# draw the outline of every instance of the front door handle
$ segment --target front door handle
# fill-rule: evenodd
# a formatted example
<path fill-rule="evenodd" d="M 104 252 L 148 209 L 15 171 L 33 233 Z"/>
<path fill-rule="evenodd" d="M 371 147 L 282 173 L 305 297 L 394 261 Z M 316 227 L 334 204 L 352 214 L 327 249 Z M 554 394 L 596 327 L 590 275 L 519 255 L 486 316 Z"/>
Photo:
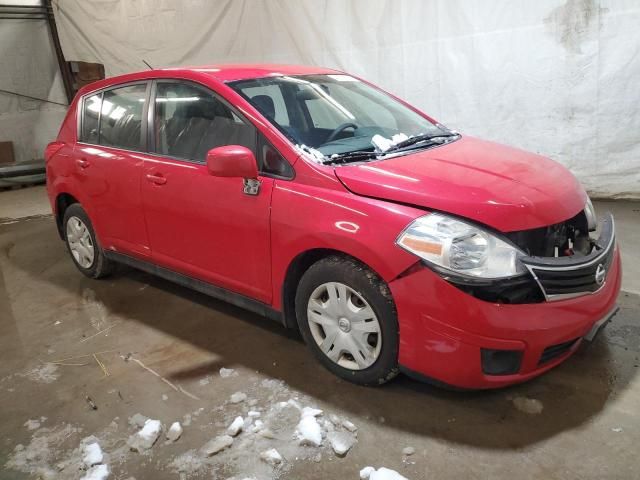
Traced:
<path fill-rule="evenodd" d="M 167 180 L 165 177 L 159 174 L 147 174 L 146 177 L 148 181 L 157 185 L 162 185 L 166 184 Z"/>
<path fill-rule="evenodd" d="M 81 158 L 76 160 L 76 163 L 80 168 L 85 169 L 90 166 L 90 165 L 89 161 L 84 158 Z"/>

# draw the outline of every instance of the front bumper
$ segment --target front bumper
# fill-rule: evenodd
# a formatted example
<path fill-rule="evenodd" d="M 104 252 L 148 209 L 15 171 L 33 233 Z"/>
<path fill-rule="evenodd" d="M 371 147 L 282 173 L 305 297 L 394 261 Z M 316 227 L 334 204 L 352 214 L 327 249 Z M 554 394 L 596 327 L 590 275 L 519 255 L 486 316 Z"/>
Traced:
<path fill-rule="evenodd" d="M 621 283 L 621 261 L 618 247 L 614 245 L 612 258 L 604 284 L 598 291 L 577 297 L 529 304 L 498 304 L 480 300 L 460 290 L 426 267 L 417 269 L 391 282 L 390 286 L 397 308 L 400 331 L 399 364 L 407 371 L 456 387 L 476 389 L 500 387 L 528 380 L 556 366 L 573 353 L 595 324 L 614 310 Z M 506 375 L 488 375 L 483 372 L 481 356 L 482 349 L 521 351 L 521 359 L 517 373 Z M 559 346 L 564 346 L 559 354 L 544 362 L 550 351 L 558 351 Z"/>

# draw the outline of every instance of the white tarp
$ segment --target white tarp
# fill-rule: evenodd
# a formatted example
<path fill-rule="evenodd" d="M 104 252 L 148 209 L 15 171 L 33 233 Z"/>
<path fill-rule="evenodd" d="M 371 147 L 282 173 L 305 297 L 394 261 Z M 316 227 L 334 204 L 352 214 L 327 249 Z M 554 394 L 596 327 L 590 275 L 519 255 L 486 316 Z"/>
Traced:
<path fill-rule="evenodd" d="M 110 75 L 144 69 L 143 59 L 155 67 L 233 62 L 299 63 L 332 67 L 358 74 L 405 98 L 450 127 L 471 134 L 548 155 L 569 167 L 595 196 L 640 197 L 640 3 L 636 0 L 366 0 L 182 0 L 59 0 L 54 3 L 63 48 L 68 59 L 102 62 Z"/>
<path fill-rule="evenodd" d="M 0 89 L 16 92 L 65 104 L 67 103 L 57 62 L 46 22 L 42 20 L 5 20 L 0 20 Z M 24 98 L 0 92 L 0 141 L 13 141 L 16 161 L 20 162 L 43 158 L 44 148 L 57 134 L 66 111 L 66 107 Z M 0 0 L 0 5 L 9 3 L 14 4 L 31 5 L 38 4 L 33 0 L 29 1 L 21 0 L 10 1 Z"/>

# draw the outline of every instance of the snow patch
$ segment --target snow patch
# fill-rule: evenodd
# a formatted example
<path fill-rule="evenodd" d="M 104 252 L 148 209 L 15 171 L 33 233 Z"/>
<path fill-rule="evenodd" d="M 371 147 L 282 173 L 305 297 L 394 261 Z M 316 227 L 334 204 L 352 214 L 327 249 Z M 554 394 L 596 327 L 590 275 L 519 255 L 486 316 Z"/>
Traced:
<path fill-rule="evenodd" d="M 239 416 L 234 419 L 234 420 L 231 424 L 227 429 L 227 434 L 233 437 L 237 436 L 244 427 L 245 423 L 243 417 Z"/>
<path fill-rule="evenodd" d="M 342 457 L 346 455 L 348 451 L 352 448 L 356 441 L 354 437 L 351 433 L 345 432 L 329 432 L 327 436 L 328 439 L 332 448 L 337 455 Z"/>
<path fill-rule="evenodd" d="M 29 379 L 38 383 L 43 383 L 47 384 L 51 383 L 55 381 L 59 378 L 60 374 L 58 372 L 58 365 L 51 363 L 46 363 L 36 367 L 21 376 L 25 376 Z"/>
<path fill-rule="evenodd" d="M 92 467 L 103 462 L 104 455 L 98 443 L 94 442 L 84 445 L 84 455 L 82 460 L 86 467 Z"/>
<path fill-rule="evenodd" d="M 384 467 L 380 467 L 377 471 L 374 467 L 368 466 L 360 470 L 360 480 L 408 480 L 407 478 L 395 471 Z"/>
<path fill-rule="evenodd" d="M 183 433 L 183 429 L 180 423 L 181 422 L 174 422 L 170 427 L 166 434 L 166 437 L 169 442 L 174 442 L 178 440 L 182 434 Z"/>
<path fill-rule="evenodd" d="M 296 429 L 296 435 L 299 441 L 300 445 L 320 446 L 322 442 L 322 428 L 313 415 L 303 415 Z"/>
<path fill-rule="evenodd" d="M 233 438 L 228 435 L 223 435 L 215 438 L 206 443 L 202 448 L 201 451 L 205 456 L 211 456 L 216 454 L 229 447 L 233 444 Z"/>
<path fill-rule="evenodd" d="M 279 452 L 274 448 L 264 451 L 260 454 L 260 458 L 267 463 L 272 466 L 276 466 L 282 463 L 283 459 Z"/>
<path fill-rule="evenodd" d="M 137 413 L 130 417 L 129 417 L 128 421 L 129 425 L 138 427 L 140 428 L 144 426 L 146 421 L 149 419 L 145 416 L 140 414 L 141 413 Z"/>
<path fill-rule="evenodd" d="M 231 403 L 235 404 L 240 403 L 246 401 L 247 397 L 246 393 L 241 392 L 237 392 L 233 394 L 232 394 L 230 398 Z"/>
<path fill-rule="evenodd" d="M 402 454 L 406 456 L 410 456 L 414 454 L 415 452 L 415 448 L 414 448 L 410 446 L 403 448 L 402 453 Z"/>
<path fill-rule="evenodd" d="M 161 431 L 161 421 L 148 419 L 141 430 L 128 438 L 127 444 L 132 451 L 142 452 L 151 448 L 156 441 Z"/>
<path fill-rule="evenodd" d="M 100 464 L 102 465 L 96 465 L 90 468 L 87 472 L 80 480 L 106 480 L 109 476 L 110 473 L 108 465 Z"/>
<path fill-rule="evenodd" d="M 536 399 L 519 396 L 511 399 L 515 407 L 519 410 L 525 413 L 530 414 L 540 414 L 543 410 L 543 405 L 541 401 Z"/>
<path fill-rule="evenodd" d="M 220 377 L 225 378 L 227 378 L 238 375 L 236 371 L 233 369 L 221 367 L 219 371 Z"/>

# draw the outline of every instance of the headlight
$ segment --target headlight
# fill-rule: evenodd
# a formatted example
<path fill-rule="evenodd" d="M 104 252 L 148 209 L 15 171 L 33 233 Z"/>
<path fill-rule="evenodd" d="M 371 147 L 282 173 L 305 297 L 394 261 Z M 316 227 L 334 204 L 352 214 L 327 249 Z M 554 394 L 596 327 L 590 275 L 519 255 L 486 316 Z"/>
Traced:
<path fill-rule="evenodd" d="M 489 232 L 471 224 L 441 214 L 433 213 L 419 218 L 409 225 L 396 241 L 399 246 L 430 263 L 456 273 L 482 278 L 499 278 L 517 275 L 525 271 L 524 266 L 518 261 L 518 257 L 525 254 L 518 249 Z"/>
<path fill-rule="evenodd" d="M 595 210 L 592 203 L 589 198 L 586 204 L 585 203 L 584 212 L 587 220 L 589 232 L 597 230 L 597 219 Z"/>

